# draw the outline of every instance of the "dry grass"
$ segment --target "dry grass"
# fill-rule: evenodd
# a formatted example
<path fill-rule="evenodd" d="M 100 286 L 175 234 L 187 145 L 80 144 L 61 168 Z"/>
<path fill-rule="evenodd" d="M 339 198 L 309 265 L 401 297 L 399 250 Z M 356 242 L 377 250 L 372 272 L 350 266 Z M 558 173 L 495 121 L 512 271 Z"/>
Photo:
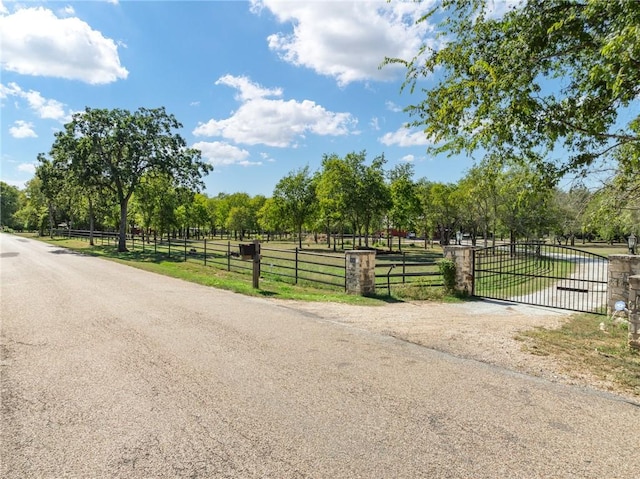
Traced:
<path fill-rule="evenodd" d="M 550 329 L 540 328 L 520 333 L 517 339 L 525 341 L 523 349 L 533 354 L 553 357 L 568 374 L 578 376 L 586 373 L 610 385 L 610 389 L 640 398 L 640 352 L 630 349 L 628 345 L 628 329 L 626 323 L 615 322 L 601 316 L 586 314 L 573 315 L 560 329 Z"/>

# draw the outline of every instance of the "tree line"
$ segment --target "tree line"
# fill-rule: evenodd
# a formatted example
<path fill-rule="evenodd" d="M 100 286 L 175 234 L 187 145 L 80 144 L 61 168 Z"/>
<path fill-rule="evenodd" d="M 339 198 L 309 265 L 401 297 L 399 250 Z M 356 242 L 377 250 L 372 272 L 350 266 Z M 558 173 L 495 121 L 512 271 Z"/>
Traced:
<path fill-rule="evenodd" d="M 327 247 L 336 249 L 344 235 L 355 235 L 360 247 L 402 248 L 400 237 L 412 232 L 424 240 L 425 247 L 433 239 L 449 245 L 461 231 L 474 244 L 488 245 L 498 239 L 511 240 L 551 237 L 566 244 L 574 244 L 575 239 L 621 241 L 640 225 L 640 195 L 619 196 L 619 181 L 628 181 L 622 172 L 597 192 L 580 185 L 564 190 L 542 181 L 533 167 L 487 160 L 473 167 L 457 183 L 443 183 L 415 177 L 413 163 L 403 163 L 387 169 L 384 155 L 369 160 L 365 151 L 349 153 L 342 157 L 335 154 L 325 155 L 318 171 L 313 171 L 307 166 L 291 171 L 276 184 L 271 197 L 241 192 L 211 196 L 183 184 L 168 172 L 146 171 L 139 178 L 127 204 L 125 231 L 151 236 L 216 236 L 243 240 L 249 236 L 259 235 L 266 240 L 285 235 L 295 237 L 301 248 L 307 235 L 325 242 Z M 78 176 L 51 171 L 55 162 L 40 156 L 35 177 L 21 190 L 2 183 L 2 225 L 16 229 L 36 230 L 44 235 L 57 226 L 120 232 L 122 225 L 122 208 L 118 192 L 79 181 Z"/>

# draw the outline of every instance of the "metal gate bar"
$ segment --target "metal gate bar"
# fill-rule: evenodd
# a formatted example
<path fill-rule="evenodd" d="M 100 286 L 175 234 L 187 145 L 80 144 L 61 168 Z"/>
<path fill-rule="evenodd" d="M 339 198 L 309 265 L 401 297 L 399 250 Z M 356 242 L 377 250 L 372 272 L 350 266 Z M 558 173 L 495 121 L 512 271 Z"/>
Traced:
<path fill-rule="evenodd" d="M 606 314 L 606 303 L 608 259 L 603 256 L 568 247 L 544 244 L 540 242 L 506 244 L 474 250 L 474 296 L 569 310 L 602 314 Z"/>

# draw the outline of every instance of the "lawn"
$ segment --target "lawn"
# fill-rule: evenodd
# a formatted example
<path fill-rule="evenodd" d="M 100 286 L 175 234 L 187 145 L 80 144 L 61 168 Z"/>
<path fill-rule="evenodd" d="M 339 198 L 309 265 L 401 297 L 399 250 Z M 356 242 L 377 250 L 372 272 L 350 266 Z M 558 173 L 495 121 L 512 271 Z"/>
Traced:
<path fill-rule="evenodd" d="M 552 330 L 541 328 L 523 332 L 516 338 L 524 342 L 523 349 L 531 354 L 554 357 L 568 374 L 575 377 L 582 376 L 586 372 L 610 385 L 609 388 L 613 391 L 626 393 L 640 398 L 640 352 L 630 349 L 628 345 L 628 329 L 625 323 L 615 322 L 608 318 L 603 320 L 603 317 L 589 314 L 578 314 L 571 317 L 561 328 Z"/>

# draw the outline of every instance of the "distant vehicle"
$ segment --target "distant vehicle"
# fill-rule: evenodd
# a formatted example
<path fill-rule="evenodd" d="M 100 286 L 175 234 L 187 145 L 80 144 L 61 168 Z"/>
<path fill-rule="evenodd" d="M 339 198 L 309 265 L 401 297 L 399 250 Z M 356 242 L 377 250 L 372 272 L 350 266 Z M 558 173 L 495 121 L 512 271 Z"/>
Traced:
<path fill-rule="evenodd" d="M 416 237 L 416 233 L 414 232 L 409 232 L 406 237 L 408 239 L 415 239 Z"/>

